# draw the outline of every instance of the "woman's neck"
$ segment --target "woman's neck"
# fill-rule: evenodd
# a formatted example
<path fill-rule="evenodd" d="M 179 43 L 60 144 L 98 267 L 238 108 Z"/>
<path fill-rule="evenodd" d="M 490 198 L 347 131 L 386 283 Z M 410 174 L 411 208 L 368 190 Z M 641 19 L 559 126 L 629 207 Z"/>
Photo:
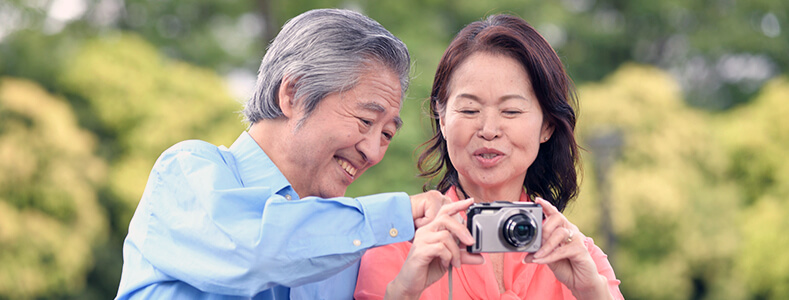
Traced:
<path fill-rule="evenodd" d="M 485 202 L 502 201 L 516 202 L 520 200 L 520 196 L 523 190 L 523 186 L 522 181 L 513 184 L 485 187 L 468 182 L 464 182 L 464 180 L 460 179 L 461 188 L 457 188 L 458 195 L 460 199 L 474 198 L 474 202 L 479 203 Z"/>

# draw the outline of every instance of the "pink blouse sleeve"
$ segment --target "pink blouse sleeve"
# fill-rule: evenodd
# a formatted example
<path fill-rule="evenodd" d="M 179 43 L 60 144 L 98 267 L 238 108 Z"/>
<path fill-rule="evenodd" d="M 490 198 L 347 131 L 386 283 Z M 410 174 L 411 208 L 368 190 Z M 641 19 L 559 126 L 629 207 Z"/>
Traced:
<path fill-rule="evenodd" d="M 614 299 L 624 299 L 619 288 L 621 281 L 616 278 L 613 268 L 607 258 L 608 256 L 597 246 L 596 246 L 591 238 L 587 238 L 585 242 L 589 252 L 598 270 L 598 273 L 604 276 L 608 279 L 608 284 L 609 290 Z"/>
<path fill-rule="evenodd" d="M 386 292 L 387 285 L 396 277 L 407 257 L 411 243 L 409 242 L 402 242 L 379 247 L 373 248 L 366 251 L 361 260 L 354 297 L 356 299 L 383 299 Z"/>

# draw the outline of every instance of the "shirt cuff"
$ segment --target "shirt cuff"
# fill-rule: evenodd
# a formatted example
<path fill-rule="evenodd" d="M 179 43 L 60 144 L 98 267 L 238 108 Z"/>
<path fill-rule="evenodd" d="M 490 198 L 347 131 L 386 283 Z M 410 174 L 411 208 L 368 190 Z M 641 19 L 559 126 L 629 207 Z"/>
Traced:
<path fill-rule="evenodd" d="M 415 228 L 414 228 L 410 197 L 406 193 L 400 192 L 395 193 L 386 193 L 360 197 L 356 198 L 361 205 L 370 226 L 375 237 L 375 242 L 374 246 L 379 246 L 411 240 L 414 235 Z"/>

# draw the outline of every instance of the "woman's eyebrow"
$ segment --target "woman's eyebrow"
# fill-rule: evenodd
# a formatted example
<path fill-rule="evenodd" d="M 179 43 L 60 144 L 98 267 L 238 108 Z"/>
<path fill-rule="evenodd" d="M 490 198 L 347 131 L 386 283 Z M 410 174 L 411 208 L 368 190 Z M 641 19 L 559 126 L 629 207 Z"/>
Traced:
<path fill-rule="evenodd" d="M 518 94 L 510 94 L 500 97 L 499 99 L 503 101 L 505 100 L 516 99 L 522 99 L 526 100 L 527 99 L 523 96 Z M 466 98 L 475 101 L 479 102 L 481 100 L 476 95 L 465 93 L 463 93 L 458 95 L 457 94 L 456 98 Z"/>

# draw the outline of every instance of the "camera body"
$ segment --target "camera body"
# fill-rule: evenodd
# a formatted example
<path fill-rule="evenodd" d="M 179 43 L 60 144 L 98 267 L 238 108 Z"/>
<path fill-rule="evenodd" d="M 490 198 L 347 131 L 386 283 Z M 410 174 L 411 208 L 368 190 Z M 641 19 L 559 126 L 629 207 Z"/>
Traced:
<path fill-rule="evenodd" d="M 466 248 L 469 253 L 493 252 L 535 252 L 540 249 L 543 215 L 542 206 L 531 202 L 516 202 L 496 201 L 491 203 L 476 203 L 470 206 L 467 211 L 467 227 L 475 240 L 475 244 Z"/>

